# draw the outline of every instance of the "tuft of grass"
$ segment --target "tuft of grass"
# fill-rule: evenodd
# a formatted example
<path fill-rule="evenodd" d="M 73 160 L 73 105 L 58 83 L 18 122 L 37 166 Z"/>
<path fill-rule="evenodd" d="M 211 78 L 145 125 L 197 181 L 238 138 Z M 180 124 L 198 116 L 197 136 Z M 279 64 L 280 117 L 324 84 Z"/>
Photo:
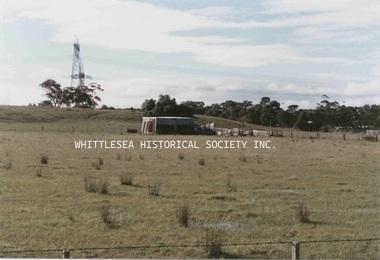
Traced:
<path fill-rule="evenodd" d="M 259 164 L 263 164 L 263 157 L 262 157 L 259 155 L 257 155 L 257 163 Z"/>
<path fill-rule="evenodd" d="M 106 180 L 103 179 L 98 181 L 97 186 L 96 188 L 98 193 L 103 194 L 109 194 L 109 182 Z"/>
<path fill-rule="evenodd" d="M 97 186 L 96 179 L 92 177 L 90 177 L 88 176 L 84 178 L 85 190 L 85 191 L 90 192 L 96 192 L 97 188 Z"/>
<path fill-rule="evenodd" d="M 230 196 L 222 195 L 214 195 L 210 197 L 209 196 L 209 200 L 215 200 L 230 201 L 234 201 L 237 199 L 235 198 Z"/>
<path fill-rule="evenodd" d="M 303 202 L 300 202 L 297 208 L 296 214 L 299 221 L 303 223 L 309 223 L 310 221 L 310 211 L 308 209 L 306 204 L 302 201 Z"/>
<path fill-rule="evenodd" d="M 68 217 L 71 222 L 76 222 L 75 218 L 73 214 L 70 214 Z"/>
<path fill-rule="evenodd" d="M 227 190 L 227 191 L 232 192 L 236 192 L 237 190 L 237 185 L 233 183 L 232 179 L 233 175 L 234 174 L 228 174 L 226 178 L 226 182 L 225 183 Z"/>
<path fill-rule="evenodd" d="M 97 162 L 93 162 L 92 165 L 95 169 L 100 170 L 101 168 L 100 164 Z"/>
<path fill-rule="evenodd" d="M 244 215 L 248 218 L 255 218 L 259 216 L 258 214 L 250 212 L 248 212 Z"/>
<path fill-rule="evenodd" d="M 109 224 L 113 221 L 111 221 L 110 212 L 110 206 L 108 205 L 104 205 L 106 206 L 102 206 L 100 210 L 100 215 L 103 222 L 104 223 Z"/>
<path fill-rule="evenodd" d="M 122 173 L 120 177 L 120 181 L 122 185 L 131 186 L 133 186 L 134 175 L 130 173 Z"/>
<path fill-rule="evenodd" d="M 42 153 L 40 157 L 40 160 L 42 164 L 48 164 L 48 155 L 47 155 L 43 153 Z"/>
<path fill-rule="evenodd" d="M 159 196 L 160 192 L 161 183 L 157 182 L 154 183 L 154 184 L 148 187 L 148 194 L 151 196 Z"/>
<path fill-rule="evenodd" d="M 185 156 L 183 152 L 181 152 L 178 154 L 178 158 L 179 160 L 183 160 Z"/>
<path fill-rule="evenodd" d="M 109 205 L 103 205 L 100 209 L 100 215 L 102 222 L 106 224 L 108 226 L 106 227 L 112 228 L 117 227 L 117 224 L 114 218 L 112 217 L 111 212 L 111 206 Z"/>
<path fill-rule="evenodd" d="M 216 229 L 212 227 L 210 227 L 205 229 L 205 235 L 204 239 L 205 247 L 204 246 L 207 256 L 207 258 L 219 258 L 223 255 L 222 248 L 222 242 L 221 236 L 222 238 L 221 232 Z"/>
<path fill-rule="evenodd" d="M 247 157 L 244 155 L 240 155 L 239 158 L 240 161 L 243 162 L 247 162 Z"/>
<path fill-rule="evenodd" d="M 12 160 L 10 159 L 6 161 L 3 163 L 3 168 L 7 169 L 11 169 L 12 167 Z"/>
<path fill-rule="evenodd" d="M 37 167 L 36 171 L 36 175 L 37 177 L 41 177 L 42 175 L 42 167 Z"/>
<path fill-rule="evenodd" d="M 184 227 L 188 227 L 190 214 L 190 209 L 187 203 L 185 203 L 177 208 L 176 213 L 177 218 L 179 225 Z"/>
<path fill-rule="evenodd" d="M 94 193 L 96 192 L 102 194 L 109 194 L 109 183 L 107 180 L 103 179 L 97 179 L 93 177 L 89 176 L 88 176 L 84 178 L 85 190 L 85 191 Z"/>
<path fill-rule="evenodd" d="M 206 159 L 202 158 L 198 160 L 198 164 L 202 166 L 206 165 L 205 164 L 205 160 Z"/>
<path fill-rule="evenodd" d="M 98 161 L 99 165 L 103 165 L 104 163 L 103 159 L 100 157 L 99 156 Z"/>

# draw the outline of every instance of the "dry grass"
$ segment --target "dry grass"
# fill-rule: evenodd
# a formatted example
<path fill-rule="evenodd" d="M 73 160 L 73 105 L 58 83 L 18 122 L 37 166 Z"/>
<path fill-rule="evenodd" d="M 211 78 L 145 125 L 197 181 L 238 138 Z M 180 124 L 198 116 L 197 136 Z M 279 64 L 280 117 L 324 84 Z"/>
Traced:
<path fill-rule="evenodd" d="M 190 213 L 190 208 L 188 204 L 186 202 L 178 207 L 176 212 L 177 220 L 180 226 L 187 227 L 188 227 L 189 223 Z"/>
<path fill-rule="evenodd" d="M 179 160 L 183 160 L 185 156 L 183 152 L 181 152 L 178 154 L 178 158 Z"/>
<path fill-rule="evenodd" d="M 247 162 L 247 156 L 244 155 L 240 155 L 239 158 L 240 161 L 243 162 Z"/>
<path fill-rule="evenodd" d="M 99 165 L 102 166 L 104 163 L 104 161 L 102 157 L 99 157 L 98 160 Z"/>
<path fill-rule="evenodd" d="M 38 177 L 42 177 L 42 167 L 37 167 L 36 170 L 36 176 Z"/>
<path fill-rule="evenodd" d="M 226 178 L 225 184 L 227 189 L 227 191 L 232 192 L 236 192 L 237 190 L 237 185 L 233 182 L 232 178 L 233 180 L 233 174 L 228 174 Z"/>
<path fill-rule="evenodd" d="M 100 166 L 99 162 L 92 162 L 92 165 L 96 170 L 100 170 L 101 168 L 101 164 Z"/>
<path fill-rule="evenodd" d="M 297 208 L 296 215 L 299 221 L 303 223 L 309 223 L 310 221 L 310 212 L 307 205 L 302 201 L 303 202 L 300 202 Z"/>
<path fill-rule="evenodd" d="M 114 228 L 118 227 L 118 225 L 113 215 L 112 216 L 111 207 L 108 203 L 107 205 L 105 205 L 101 206 L 100 211 L 100 216 L 103 223 L 109 228 Z"/>
<path fill-rule="evenodd" d="M 11 169 L 12 167 L 12 161 L 13 163 L 12 159 L 5 159 L 2 163 L 2 167 L 5 169 Z"/>
<path fill-rule="evenodd" d="M 198 160 L 198 165 L 203 166 L 205 165 L 205 159 L 203 158 L 199 159 Z"/>
<path fill-rule="evenodd" d="M 88 176 L 87 175 L 84 179 L 85 191 L 90 192 L 96 192 L 97 190 L 97 180 L 95 178 Z"/>
<path fill-rule="evenodd" d="M 89 132 L 108 133 L 112 133 L 120 135 L 126 129 L 140 129 L 141 125 L 141 113 L 137 110 L 134 111 L 122 109 L 118 110 L 92 109 L 41 107 L 5 106 L 0 106 L 0 121 L 8 124 L 0 124 L 0 131 L 4 130 L 9 131 L 24 131 L 28 132 L 33 131 L 41 132 L 43 126 L 44 132 L 49 132 L 53 131 L 60 132 L 67 132 L 84 133 Z M 215 121 L 215 125 L 222 125 L 227 128 L 237 128 L 241 127 L 241 123 L 239 122 L 222 118 L 218 118 L 202 115 L 197 115 L 197 123 L 203 124 Z M 245 124 L 246 129 L 269 130 L 272 129 L 265 126 L 250 124 Z"/>
<path fill-rule="evenodd" d="M 40 158 L 41 164 L 48 164 L 48 159 L 49 159 L 48 155 L 47 155 L 43 153 L 40 155 Z"/>
<path fill-rule="evenodd" d="M 149 186 L 148 189 L 148 194 L 151 196 L 159 196 L 160 194 L 161 183 L 159 182 L 155 182 L 155 183 Z"/>
<path fill-rule="evenodd" d="M 105 126 L 90 120 L 88 133 L 83 129 L 73 132 L 63 130 L 67 127 L 59 122 L 45 125 L 45 131 L 41 132 L 41 123 L 21 123 L 17 126 L 26 131 L 11 131 L 12 125 L 2 125 L 0 131 L 0 146 L 10 153 L 0 152 L 0 204 L 1 222 L 0 251 L 13 250 L 111 246 L 116 245 L 141 245 L 141 240 L 147 245 L 170 244 L 205 244 L 205 231 L 203 227 L 212 225 L 217 231 L 222 231 L 221 243 L 239 243 L 263 241 L 286 241 L 365 238 L 378 237 L 379 216 L 380 212 L 379 191 L 380 154 L 378 143 L 349 139 L 345 141 L 318 139 L 313 140 L 303 139 L 271 138 L 272 143 L 277 149 L 254 149 L 252 137 L 240 138 L 249 142 L 245 151 L 222 149 L 218 150 L 186 149 L 186 160 L 178 160 L 179 149 L 160 150 L 136 149 L 120 151 L 124 160 L 115 160 L 115 149 L 74 149 L 74 140 L 120 140 L 120 130 L 110 133 L 97 133 L 91 130 Z M 202 248 L 182 248 L 81 251 L 73 251 L 70 257 L 77 258 L 148 258 L 203 258 L 211 256 L 242 258 L 290 258 L 290 245 L 233 246 L 216 248 L 212 254 Z M 373 242 L 304 244 L 301 248 L 301 258 L 376 258 L 380 253 L 378 241 Z M 207 140 L 238 140 L 233 137 L 199 136 L 144 136 L 126 133 L 122 138 L 135 141 L 150 138 L 158 140 L 196 140 L 201 145 Z M 185 199 L 191 206 L 191 221 L 186 229 L 180 226 L 175 212 Z M 311 224 L 304 224 L 294 217 L 300 200 L 312 206 Z M 43 178 L 36 178 L 36 155 L 43 151 L 52 158 L 43 168 Z M 120 175 L 127 171 L 133 171 L 137 184 L 127 188 L 120 184 Z M 0 254 L 0 257 L 32 257 L 61 258 L 61 252 L 56 255 L 45 252 L 37 254 Z M 164 190 L 157 196 L 150 196 L 147 189 L 158 180 L 164 184 Z M 106 197 L 97 191 L 97 180 L 106 180 L 108 191 Z M 90 165 L 99 155 L 105 162 L 100 172 Z M 109 208 L 103 219 L 100 205 L 113 205 Z M 237 159 L 237 154 L 245 153 L 248 159 L 245 163 Z M 197 164 L 198 158 L 205 158 L 208 162 L 201 167 Z M 238 186 L 237 192 L 230 193 L 228 186 Z M 95 182 L 95 192 L 86 192 L 91 189 L 91 179 Z M 118 228 L 109 228 L 107 222 L 116 223 Z M 4 165 L 10 159 L 13 163 L 7 170 Z M 130 156 L 134 160 L 128 160 L 124 155 Z M 233 173 L 229 185 L 228 176 Z M 61 132 L 52 131 L 60 127 Z M 86 176 L 90 176 L 86 187 Z M 145 160 L 139 160 L 140 153 Z M 110 122 L 107 127 L 113 128 Z"/>
<path fill-rule="evenodd" d="M 101 194 L 109 194 L 109 188 L 110 188 L 108 180 L 102 179 L 98 181 L 97 192 Z"/>
<path fill-rule="evenodd" d="M 110 188 L 108 180 L 104 179 L 100 179 L 92 176 L 86 176 L 85 178 L 84 176 L 84 181 L 85 191 L 92 193 L 94 193 L 96 192 L 100 194 L 109 194 L 109 188 Z"/>
<path fill-rule="evenodd" d="M 208 227 L 206 228 L 205 229 L 204 242 L 206 254 L 208 258 L 219 258 L 223 255 L 222 248 L 222 232 L 219 230 L 213 227 Z"/>
<path fill-rule="evenodd" d="M 122 185 L 131 186 L 133 186 L 134 176 L 134 174 L 126 172 L 122 173 L 120 177 L 120 181 Z"/>

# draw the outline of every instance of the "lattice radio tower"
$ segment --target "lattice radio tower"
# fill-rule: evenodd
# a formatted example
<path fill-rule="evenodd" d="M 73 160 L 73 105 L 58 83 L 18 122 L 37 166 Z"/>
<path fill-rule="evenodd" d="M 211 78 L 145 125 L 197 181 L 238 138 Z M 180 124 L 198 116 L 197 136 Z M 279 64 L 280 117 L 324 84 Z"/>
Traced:
<path fill-rule="evenodd" d="M 80 47 L 79 42 L 77 36 L 75 39 L 72 66 L 71 83 L 71 87 L 79 87 L 77 86 L 83 87 L 85 83 L 85 77 L 83 64 L 82 60 L 80 56 Z"/>

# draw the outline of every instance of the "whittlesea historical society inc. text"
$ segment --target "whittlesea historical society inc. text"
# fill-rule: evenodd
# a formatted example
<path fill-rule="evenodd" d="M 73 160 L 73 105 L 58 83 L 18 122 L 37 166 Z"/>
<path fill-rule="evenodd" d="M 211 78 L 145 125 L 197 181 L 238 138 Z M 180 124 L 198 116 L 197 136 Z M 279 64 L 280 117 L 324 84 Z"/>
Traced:
<path fill-rule="evenodd" d="M 141 140 L 137 142 L 129 140 L 81 140 L 77 141 L 74 141 L 74 145 L 75 149 L 132 149 L 136 148 L 145 149 L 198 149 L 202 148 L 207 149 L 245 149 L 249 145 L 253 145 L 254 148 L 267 148 L 265 149 L 276 148 L 272 146 L 270 140 L 263 141 L 255 140 L 249 142 L 241 140 L 208 140 L 201 142 L 194 140 Z"/>

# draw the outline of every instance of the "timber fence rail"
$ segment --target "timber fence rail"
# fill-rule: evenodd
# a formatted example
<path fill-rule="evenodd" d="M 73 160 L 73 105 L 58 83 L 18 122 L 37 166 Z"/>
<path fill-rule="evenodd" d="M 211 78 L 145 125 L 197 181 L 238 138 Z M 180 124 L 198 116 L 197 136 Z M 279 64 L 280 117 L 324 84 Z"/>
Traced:
<path fill-rule="evenodd" d="M 192 244 L 180 245 L 168 244 L 166 245 L 135 245 L 123 246 L 101 247 L 85 247 L 57 249 L 36 249 L 14 250 L 0 251 L 0 258 L 10 254 L 37 253 L 45 253 L 56 252 L 60 257 L 65 258 L 70 258 L 70 252 L 81 251 L 108 250 L 126 250 L 141 249 L 164 248 L 178 248 L 205 247 L 212 246 L 212 244 Z M 380 241 L 380 238 L 364 238 L 362 239 L 346 239 L 324 240 L 310 240 L 288 241 L 276 241 L 258 242 L 236 243 L 221 243 L 220 246 L 222 247 L 235 246 L 247 246 L 268 245 L 272 245 L 287 244 L 291 245 L 291 259 L 301 259 L 301 244 L 322 243 L 332 243 L 355 242 L 369 242 Z"/>

